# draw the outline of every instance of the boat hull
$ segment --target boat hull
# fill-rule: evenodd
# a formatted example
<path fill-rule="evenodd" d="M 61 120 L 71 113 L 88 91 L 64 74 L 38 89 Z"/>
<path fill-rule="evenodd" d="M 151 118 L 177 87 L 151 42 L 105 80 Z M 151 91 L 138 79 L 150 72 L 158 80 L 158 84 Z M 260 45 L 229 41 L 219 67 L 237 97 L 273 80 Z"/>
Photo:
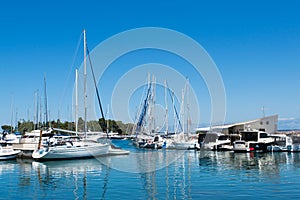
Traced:
<path fill-rule="evenodd" d="M 174 142 L 173 144 L 173 148 L 177 150 L 191 150 L 200 149 L 199 144 L 192 142 Z"/>
<path fill-rule="evenodd" d="M 105 155 L 107 155 L 109 150 L 110 145 L 108 144 L 96 144 L 91 146 L 69 147 L 64 146 L 60 147 L 47 147 L 40 149 L 35 150 L 32 155 L 33 158 L 39 160 L 50 160 L 69 159 L 82 158 L 95 157 Z"/>
<path fill-rule="evenodd" d="M 0 160 L 7 160 L 14 159 L 18 156 L 17 155 L 22 151 L 17 150 L 13 151 L 5 153 L 0 153 Z"/>

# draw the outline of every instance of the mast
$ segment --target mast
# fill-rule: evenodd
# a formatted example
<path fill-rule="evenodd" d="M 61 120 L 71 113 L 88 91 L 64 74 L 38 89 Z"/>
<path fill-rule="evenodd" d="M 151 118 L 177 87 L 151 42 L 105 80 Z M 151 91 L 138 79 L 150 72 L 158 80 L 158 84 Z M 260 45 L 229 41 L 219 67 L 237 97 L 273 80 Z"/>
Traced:
<path fill-rule="evenodd" d="M 191 123 L 190 112 L 190 104 L 189 100 L 190 102 L 189 95 L 189 79 L 187 79 L 187 89 L 186 87 L 187 93 L 186 91 L 187 97 L 186 96 L 187 100 L 187 135 L 189 138 L 190 128 Z"/>
<path fill-rule="evenodd" d="M 39 123 L 39 127 L 41 130 L 42 126 L 42 121 L 43 123 L 42 118 L 43 114 L 42 113 L 42 102 L 41 104 L 42 100 L 42 98 L 43 97 L 39 96 L 39 113 L 40 117 L 39 121 L 40 119 Z"/>
<path fill-rule="evenodd" d="M 18 131 L 18 110 L 16 107 L 15 121 L 15 131 Z"/>
<path fill-rule="evenodd" d="M 184 122 L 184 101 L 185 89 L 186 88 L 182 89 L 182 95 L 181 108 L 180 113 L 181 111 L 181 121 Z M 184 132 L 184 127 L 185 129 L 184 124 L 183 122 L 182 128 L 183 134 Z"/>
<path fill-rule="evenodd" d="M 46 83 L 46 76 L 44 73 L 44 88 L 45 102 L 44 101 L 45 105 L 45 126 L 48 127 L 48 113 L 47 110 L 48 112 L 47 108 L 48 110 L 47 105 L 47 98 Z"/>
<path fill-rule="evenodd" d="M 174 96 L 174 92 L 172 92 L 172 101 L 173 107 L 174 121 L 174 134 L 178 133 L 177 132 L 177 121 L 176 118 L 177 120 L 176 116 L 177 118 L 175 106 Z"/>
<path fill-rule="evenodd" d="M 149 72 L 148 75 L 148 85 L 152 85 L 152 86 L 149 97 L 149 101 L 145 103 L 149 104 L 148 105 L 148 121 L 147 119 L 148 123 L 148 134 L 151 135 L 152 133 L 152 108 L 153 92 L 153 87 L 151 78 L 151 74 Z"/>
<path fill-rule="evenodd" d="M 150 105 L 150 124 L 151 122 L 150 128 L 151 132 L 150 134 L 154 133 L 156 131 L 155 118 L 155 101 L 156 85 L 156 79 L 154 75 L 152 75 L 152 89 Z"/>
<path fill-rule="evenodd" d="M 76 67 L 75 78 L 75 127 L 76 137 L 78 134 L 78 70 Z"/>
<path fill-rule="evenodd" d="M 38 99 L 37 92 L 39 91 L 35 91 L 34 98 L 34 120 L 35 126 L 34 124 L 34 129 L 37 130 L 38 126 Z"/>
<path fill-rule="evenodd" d="M 85 139 L 87 139 L 87 133 L 86 135 L 87 129 L 87 90 L 86 92 L 87 88 L 87 82 L 86 78 L 87 74 L 86 57 L 86 32 L 87 31 L 83 30 L 84 42 L 84 53 L 83 51 L 84 55 L 84 129 Z"/>
<path fill-rule="evenodd" d="M 106 130 L 108 136 L 109 130 L 109 104 L 107 107 L 108 111 L 107 109 L 107 129 Z M 104 121 L 105 121 L 105 120 L 104 119 Z"/>
<path fill-rule="evenodd" d="M 165 89 L 164 87 L 165 90 L 164 91 L 165 95 L 164 93 L 165 97 L 165 118 L 166 126 L 165 135 L 168 135 L 168 109 L 167 94 L 167 84 L 165 79 L 164 84 Z"/>
<path fill-rule="evenodd" d="M 10 130 L 11 128 L 10 133 L 14 132 L 13 131 L 13 111 L 14 113 L 13 108 L 13 98 L 12 96 L 11 105 L 11 121 Z"/>

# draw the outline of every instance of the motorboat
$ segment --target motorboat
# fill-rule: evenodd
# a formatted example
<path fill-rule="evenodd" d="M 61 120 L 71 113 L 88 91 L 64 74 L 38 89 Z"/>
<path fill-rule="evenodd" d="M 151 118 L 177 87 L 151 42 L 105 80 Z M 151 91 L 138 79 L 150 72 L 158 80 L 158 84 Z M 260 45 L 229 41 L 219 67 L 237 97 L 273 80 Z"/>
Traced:
<path fill-rule="evenodd" d="M 202 148 L 203 148 L 206 150 L 228 150 L 232 149 L 232 146 L 230 145 L 231 141 L 228 135 L 222 134 L 224 133 L 214 132 L 208 132 L 204 135 L 203 141 L 201 147 Z"/>
<path fill-rule="evenodd" d="M 292 150 L 293 142 L 292 137 L 282 134 L 273 134 L 275 135 L 270 136 L 274 138 L 274 143 L 271 145 L 267 146 L 267 151 L 274 152 L 283 152 L 290 151 Z"/>
<path fill-rule="evenodd" d="M 298 135 L 293 135 L 292 137 L 291 135 L 291 140 L 292 140 L 290 145 L 288 147 L 288 151 L 293 152 L 300 152 L 300 136 Z"/>
<path fill-rule="evenodd" d="M 164 142 L 163 138 L 159 135 L 151 136 L 147 135 L 143 135 L 135 138 L 134 143 L 137 147 L 141 148 L 154 149 L 159 149 L 163 148 Z"/>
<path fill-rule="evenodd" d="M 19 143 L 21 138 L 21 134 L 19 132 L 13 133 L 9 133 L 11 132 L 4 131 L 1 136 L 1 143 L 4 144 L 14 144 Z"/>
<path fill-rule="evenodd" d="M 255 130 L 251 129 L 247 128 L 249 129 L 240 132 L 241 134 L 241 140 L 244 140 L 246 143 L 247 149 L 248 147 L 250 151 L 263 152 L 267 151 L 267 147 L 272 145 L 273 143 L 274 145 L 274 138 L 269 135 L 265 132 L 260 130 Z"/>
<path fill-rule="evenodd" d="M 21 151 L 19 150 L 15 150 L 10 146 L 2 147 L 0 144 L 0 160 L 4 160 L 15 159 L 17 156 Z"/>
<path fill-rule="evenodd" d="M 250 149 L 247 142 L 243 140 L 237 140 L 233 142 L 233 149 L 232 149 L 235 153 L 239 153 L 250 152 Z"/>
<path fill-rule="evenodd" d="M 33 152 L 38 146 L 40 138 L 40 135 L 42 135 L 41 139 L 41 143 L 42 145 L 46 145 L 48 139 L 54 135 L 52 132 L 52 129 L 46 129 L 44 130 L 33 130 L 29 132 L 25 132 L 24 136 L 21 138 L 20 143 L 12 144 L 13 149 L 17 150 L 21 150 L 21 152 L 20 156 L 23 158 L 32 158 L 32 154 Z"/>

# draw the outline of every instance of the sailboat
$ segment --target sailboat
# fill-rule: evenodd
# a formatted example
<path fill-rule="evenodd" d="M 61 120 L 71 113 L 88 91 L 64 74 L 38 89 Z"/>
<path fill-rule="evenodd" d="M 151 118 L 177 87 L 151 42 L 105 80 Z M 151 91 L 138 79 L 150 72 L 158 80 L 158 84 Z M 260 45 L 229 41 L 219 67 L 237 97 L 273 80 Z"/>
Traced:
<path fill-rule="evenodd" d="M 80 158 L 95 157 L 109 154 L 108 153 L 110 148 L 110 144 L 106 143 L 99 143 L 91 141 L 87 141 L 86 138 L 82 139 L 78 136 L 55 135 L 49 139 L 46 145 L 41 145 L 41 140 L 40 140 L 38 148 L 33 152 L 32 157 L 38 160 L 46 160 L 67 159 Z M 86 41 L 86 33 L 84 29 L 83 33 L 84 39 L 83 38 L 84 44 L 84 80 L 84 110 L 85 122 L 84 131 L 86 135 L 87 129 L 87 122 L 86 118 L 87 114 L 86 91 L 86 52 L 87 48 Z M 77 76 L 76 79 L 77 81 Z M 76 93 L 77 95 L 77 90 Z"/>
<path fill-rule="evenodd" d="M 190 121 L 191 123 L 189 112 L 189 101 L 187 101 L 187 109 L 188 113 L 187 122 L 187 133 L 184 133 L 184 122 L 183 124 L 181 133 L 175 133 L 172 144 L 170 144 L 169 148 L 177 149 L 178 150 L 182 150 L 199 149 L 200 147 L 198 140 L 196 136 L 191 136 L 190 131 Z M 181 111 L 181 116 L 183 122 L 184 119 L 184 101 L 185 93 L 187 93 L 187 97 L 189 97 L 189 83 L 188 78 L 185 87 L 182 91 Z"/>
<path fill-rule="evenodd" d="M 150 73 L 148 76 L 148 86 L 146 96 L 141 107 L 138 120 L 133 130 L 136 136 L 134 140 L 134 145 L 135 145 L 140 148 L 142 148 L 159 149 L 163 147 L 164 142 L 162 138 L 159 133 L 158 133 L 154 130 L 155 125 L 154 120 L 154 111 L 153 113 L 155 102 L 155 79 L 154 75 L 151 82 L 150 77 Z"/>

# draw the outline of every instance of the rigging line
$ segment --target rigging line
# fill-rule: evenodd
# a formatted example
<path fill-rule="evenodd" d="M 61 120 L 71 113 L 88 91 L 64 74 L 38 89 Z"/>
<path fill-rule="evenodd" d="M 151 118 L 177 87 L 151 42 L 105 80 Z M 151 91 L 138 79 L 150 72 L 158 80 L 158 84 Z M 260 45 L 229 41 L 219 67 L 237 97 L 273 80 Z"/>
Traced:
<path fill-rule="evenodd" d="M 61 106 L 64 101 L 62 100 L 65 98 L 66 92 L 69 88 L 68 85 L 68 83 L 70 79 L 71 74 L 73 74 L 73 70 L 76 58 L 78 54 L 80 45 L 82 40 L 83 34 L 84 33 L 81 33 L 77 44 L 76 49 L 74 53 L 72 63 L 70 67 L 69 71 L 65 84 L 63 92 L 63 96 L 62 94 L 59 105 L 59 110 Z"/>
<path fill-rule="evenodd" d="M 183 130 L 180 119 L 178 115 L 177 108 L 176 110 L 175 104 L 174 102 L 174 108 L 178 122 L 181 129 L 183 132 Z M 170 98 L 171 96 L 172 105 L 173 103 L 172 92 L 168 85 L 168 84 L 166 81 L 167 89 L 169 92 Z"/>
<path fill-rule="evenodd" d="M 103 111 L 101 102 L 99 92 L 96 81 L 93 68 L 92 65 L 92 64 L 89 51 L 88 48 L 89 47 L 86 47 L 87 51 L 88 58 L 90 65 L 91 70 L 93 78 L 94 85 L 96 90 L 97 97 L 100 109 L 102 117 L 104 121 L 105 122 L 105 117 Z M 106 122 L 105 124 L 104 122 L 104 128 L 106 125 L 105 126 Z M 104 132 L 106 131 L 104 130 L 103 130 Z"/>
<path fill-rule="evenodd" d="M 142 87 L 144 88 L 142 93 L 139 105 L 139 109 L 137 109 L 137 111 L 135 115 L 136 115 L 135 117 L 135 121 L 133 122 L 136 122 L 136 125 L 138 121 L 136 121 L 140 115 L 141 114 L 144 103 L 145 98 L 146 98 L 148 89 L 147 87 Z M 148 80 L 146 78 L 146 82 L 145 85 L 147 85 Z"/>

